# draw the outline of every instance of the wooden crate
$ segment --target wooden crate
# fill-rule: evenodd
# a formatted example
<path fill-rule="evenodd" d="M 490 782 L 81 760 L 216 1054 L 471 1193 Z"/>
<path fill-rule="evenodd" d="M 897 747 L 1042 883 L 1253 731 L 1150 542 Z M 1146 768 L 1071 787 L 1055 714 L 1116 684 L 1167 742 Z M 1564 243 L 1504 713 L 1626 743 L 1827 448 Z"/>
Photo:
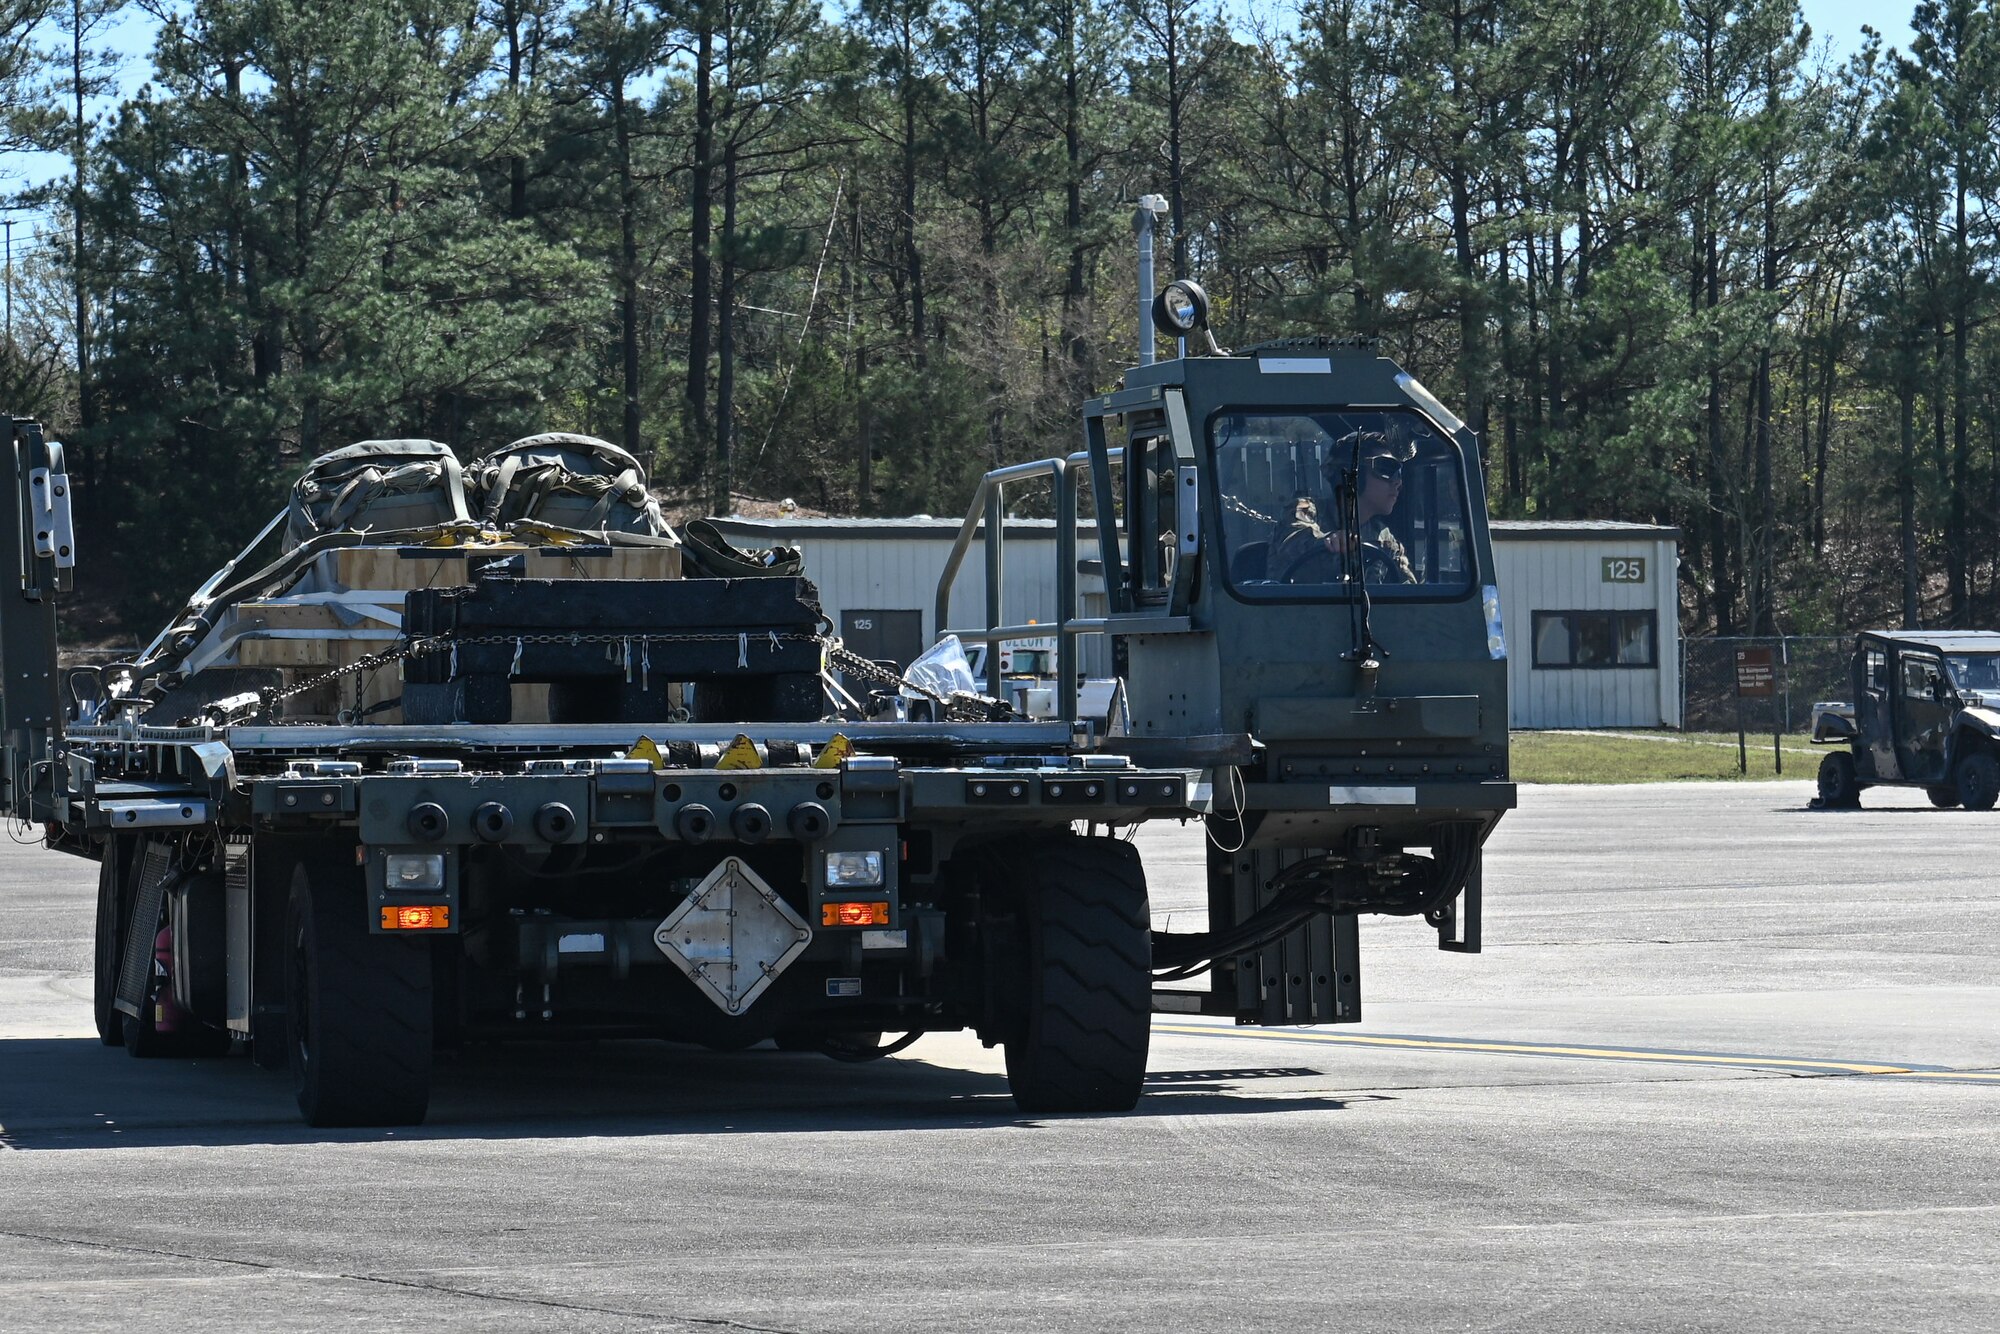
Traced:
<path fill-rule="evenodd" d="M 337 630 L 344 628 L 333 608 L 323 604 L 303 603 L 279 599 L 241 602 L 235 606 L 234 631 L 238 633 L 260 629 Z"/>
<path fill-rule="evenodd" d="M 682 553 L 678 548 L 658 547 L 568 548 L 498 544 L 473 548 L 423 549 L 368 547 L 342 549 L 329 553 L 331 585 L 352 590 L 395 590 L 461 586 L 468 582 L 472 559 L 483 563 L 524 553 L 527 577 L 551 579 L 674 579 L 682 577 Z"/>

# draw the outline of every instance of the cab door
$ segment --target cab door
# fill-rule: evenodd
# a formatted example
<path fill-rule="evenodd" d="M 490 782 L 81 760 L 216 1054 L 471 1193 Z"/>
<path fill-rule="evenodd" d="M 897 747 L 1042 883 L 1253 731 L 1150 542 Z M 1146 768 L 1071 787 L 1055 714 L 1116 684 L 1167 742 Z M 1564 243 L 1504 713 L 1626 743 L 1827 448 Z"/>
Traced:
<path fill-rule="evenodd" d="M 1866 647 L 1858 667 L 1855 696 L 1857 730 L 1862 741 L 1856 752 L 1857 762 L 1865 776 L 1893 780 L 1898 776 L 1899 767 L 1894 744 L 1894 708 L 1895 683 L 1891 676 L 1887 650 L 1872 644 Z"/>
<path fill-rule="evenodd" d="M 1908 650 L 1898 653 L 1894 710 L 1896 758 L 1903 780 L 1918 783 L 1942 783 L 1945 779 L 1945 744 L 1947 727 L 1953 711 L 1948 695 L 1943 663 L 1938 654 Z"/>
<path fill-rule="evenodd" d="M 40 426 L 33 421 L 0 416 L 0 430 L 5 432 L 13 495 L 0 503 L 0 561 L 14 564 L 16 575 L 11 588 L 0 586 L 0 743 L 4 743 L 0 771 L 0 812 L 33 823 L 54 818 L 48 762 L 53 735 L 63 722 L 57 705 L 56 594 L 70 589 L 75 559 L 68 496 L 69 485 L 60 444 L 45 440 Z"/>

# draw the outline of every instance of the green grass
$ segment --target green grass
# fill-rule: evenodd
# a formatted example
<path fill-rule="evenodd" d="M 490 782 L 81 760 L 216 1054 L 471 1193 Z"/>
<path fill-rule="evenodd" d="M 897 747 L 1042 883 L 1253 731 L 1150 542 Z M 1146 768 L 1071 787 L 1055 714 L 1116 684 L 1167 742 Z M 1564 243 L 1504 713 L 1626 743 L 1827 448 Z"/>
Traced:
<path fill-rule="evenodd" d="M 1623 731 L 1585 732 L 1516 731 L 1510 736 L 1510 768 L 1516 782 L 1568 784 L 1733 780 L 1814 779 L 1827 747 L 1814 746 L 1798 735 L 1783 738 L 1783 774 L 1776 773 L 1771 733 L 1746 737 L 1748 773 L 1739 773 L 1736 734 Z"/>

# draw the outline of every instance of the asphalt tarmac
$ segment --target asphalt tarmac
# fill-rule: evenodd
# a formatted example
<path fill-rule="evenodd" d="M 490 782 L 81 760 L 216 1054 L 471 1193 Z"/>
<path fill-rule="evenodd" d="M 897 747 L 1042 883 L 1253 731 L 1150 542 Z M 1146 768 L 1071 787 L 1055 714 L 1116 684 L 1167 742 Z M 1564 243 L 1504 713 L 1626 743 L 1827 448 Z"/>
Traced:
<path fill-rule="evenodd" d="M 719 1055 L 642 1042 L 473 1052 L 442 1068 L 430 1123 L 412 1132 L 314 1132 L 299 1125 L 283 1081 L 242 1061 L 140 1062 L 96 1045 L 88 1015 L 92 866 L 0 842 L 0 1330 L 483 1329 L 870 1331 L 989 1330 L 2000 1330 L 2000 813 L 1934 812 L 1919 793 L 1868 792 L 1862 812 L 1809 812 L 1806 783 L 1529 789 L 1488 848 L 1486 952 L 1446 955 L 1418 922 L 1363 924 L 1364 1022 L 1314 1030 L 1258 1030 L 1173 1015 L 1156 1019 L 1148 1094 L 1133 1115 L 1024 1118 L 1011 1106 L 998 1055 L 961 1036 L 928 1036 L 901 1056 L 863 1067 L 766 1049 Z M 1199 830 L 1170 827 L 1141 836 L 1159 917 L 1193 929 L 1201 896 Z"/>

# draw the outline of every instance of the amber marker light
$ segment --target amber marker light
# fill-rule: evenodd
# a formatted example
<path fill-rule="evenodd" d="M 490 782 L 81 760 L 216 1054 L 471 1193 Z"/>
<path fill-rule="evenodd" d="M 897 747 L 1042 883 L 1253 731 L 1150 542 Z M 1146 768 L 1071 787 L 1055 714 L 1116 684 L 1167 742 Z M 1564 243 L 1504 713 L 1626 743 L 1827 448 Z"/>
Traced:
<path fill-rule="evenodd" d="M 890 922 L 890 905 L 885 901 L 857 901 L 853 902 L 825 902 L 822 907 L 822 925 L 828 927 L 860 927 L 886 925 Z"/>
<path fill-rule="evenodd" d="M 441 905 L 417 905 L 385 906 L 381 908 L 380 924 L 383 930 L 445 930 L 450 928 L 450 906 Z"/>

